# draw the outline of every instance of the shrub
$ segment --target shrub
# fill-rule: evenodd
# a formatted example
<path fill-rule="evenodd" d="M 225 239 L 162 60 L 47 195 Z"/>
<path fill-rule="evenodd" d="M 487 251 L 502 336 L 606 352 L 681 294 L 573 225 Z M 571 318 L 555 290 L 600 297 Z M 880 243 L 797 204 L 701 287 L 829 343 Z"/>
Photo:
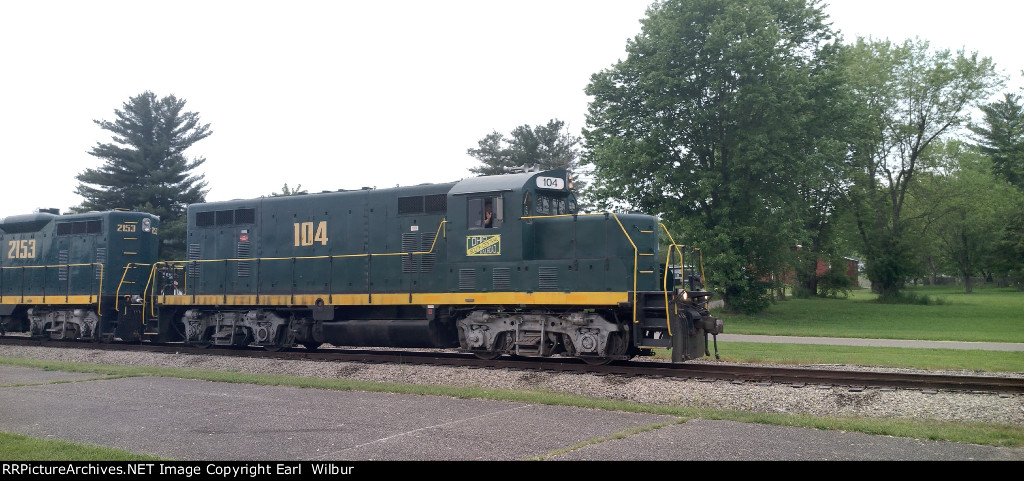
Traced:
<path fill-rule="evenodd" d="M 838 264 L 834 264 L 828 271 L 819 276 L 818 281 L 818 289 L 820 297 L 843 298 L 847 298 L 851 289 L 854 285 L 854 280 L 847 276 L 842 265 Z"/>

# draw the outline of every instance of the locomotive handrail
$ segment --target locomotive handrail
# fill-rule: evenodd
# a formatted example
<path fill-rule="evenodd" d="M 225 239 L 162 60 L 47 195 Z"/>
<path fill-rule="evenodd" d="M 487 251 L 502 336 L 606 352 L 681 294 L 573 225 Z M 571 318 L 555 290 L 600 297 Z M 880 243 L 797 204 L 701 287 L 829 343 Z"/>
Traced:
<path fill-rule="evenodd" d="M 670 262 L 672 250 L 674 250 L 678 253 L 680 262 L 681 273 L 684 268 L 685 262 L 685 257 L 680 248 L 687 246 L 676 244 L 671 234 L 663 223 L 658 223 L 662 228 L 669 239 L 670 243 L 666 258 L 665 269 L 665 274 L 663 277 L 663 285 L 667 286 L 668 274 L 668 267 Z M 697 264 L 700 269 L 700 273 L 702 280 L 704 277 L 703 262 L 701 249 L 696 247 L 689 247 L 698 254 Z M 670 317 L 668 311 L 668 292 L 666 288 L 665 293 L 666 319 L 669 335 L 672 335 L 671 328 Z M 705 307 L 707 307 L 707 300 L 705 300 Z"/>
<path fill-rule="evenodd" d="M 146 284 L 143 290 L 143 307 L 142 311 L 144 316 L 146 300 L 149 296 L 145 295 L 150 289 L 151 284 L 155 290 L 155 285 L 152 281 L 158 266 L 165 264 L 162 262 L 157 262 L 152 264 L 149 275 L 147 277 Z M 155 302 L 150 303 L 151 307 L 151 315 L 155 316 L 155 310 L 153 307 L 155 304 Z"/>
<path fill-rule="evenodd" d="M 125 279 L 129 271 L 130 270 L 134 269 L 138 266 L 149 266 L 152 264 L 133 263 L 129 263 L 124 267 L 121 279 L 115 292 L 115 310 L 119 310 L 120 293 L 121 287 L 125 285 L 126 283 Z M 143 298 L 143 313 L 144 311 L 145 300 Z M 145 289 L 143 289 L 142 293 L 145 294 Z"/>
<path fill-rule="evenodd" d="M 336 255 L 308 256 L 276 257 L 237 258 L 219 259 L 200 259 L 173 261 L 163 261 L 152 264 L 143 293 L 149 292 L 153 298 L 161 297 L 166 294 L 155 294 L 156 285 L 154 281 L 157 270 L 162 266 L 186 265 L 191 263 L 236 262 L 254 261 L 258 262 L 267 261 L 285 261 L 326 259 L 331 260 L 338 258 L 353 258 L 379 256 L 423 255 L 434 253 L 438 238 L 446 237 L 446 229 L 447 219 L 442 219 L 434 236 L 430 249 L 426 251 L 383 253 L 342 254 Z M 185 275 L 185 285 L 182 293 L 188 293 L 188 275 Z M 156 301 L 151 304 L 150 314 L 155 316 Z"/>
<path fill-rule="evenodd" d="M 675 243 L 674 239 L 663 222 L 658 224 L 665 232 L 669 239 L 670 243 L 667 250 L 663 280 L 665 305 L 666 315 L 666 326 L 669 336 L 672 336 L 672 332 L 670 316 L 668 309 L 668 277 L 672 251 L 674 250 L 679 256 L 680 267 L 682 271 L 685 261 L 684 256 L 680 248 L 686 246 L 681 246 Z M 678 307 L 676 304 L 675 311 L 678 316 Z"/>
<path fill-rule="evenodd" d="M 635 324 L 639 322 L 637 318 L 637 308 L 638 300 L 637 295 L 638 261 L 638 248 L 615 213 L 610 213 L 613 218 L 614 218 L 633 248 L 634 252 L 633 285 L 633 300 L 632 304 L 633 314 L 633 323 Z"/>
<path fill-rule="evenodd" d="M 77 263 L 73 264 L 42 265 L 28 266 L 10 266 L 0 267 L 0 274 L 4 270 L 13 269 L 18 269 L 22 270 L 21 289 L 21 294 L 18 296 L 5 296 L 13 298 L 15 297 L 20 298 L 18 304 L 24 303 L 25 291 L 24 269 L 44 269 L 44 275 L 47 268 L 58 268 L 65 267 L 69 268 L 69 279 L 70 277 L 70 268 L 75 267 L 92 266 L 95 270 L 95 267 L 99 266 L 99 284 L 96 295 L 97 299 L 97 315 L 102 316 L 101 311 L 103 279 L 104 275 L 103 273 L 104 267 L 102 263 Z M 70 294 L 70 287 L 65 289 L 65 302 Z M 44 280 L 42 297 L 44 301 L 46 296 L 45 291 L 45 280 Z M 0 299 L 5 297 L 0 289 Z M 4 276 L 0 275 L 0 284 Z M 90 302 L 92 294 L 89 292 Z"/>

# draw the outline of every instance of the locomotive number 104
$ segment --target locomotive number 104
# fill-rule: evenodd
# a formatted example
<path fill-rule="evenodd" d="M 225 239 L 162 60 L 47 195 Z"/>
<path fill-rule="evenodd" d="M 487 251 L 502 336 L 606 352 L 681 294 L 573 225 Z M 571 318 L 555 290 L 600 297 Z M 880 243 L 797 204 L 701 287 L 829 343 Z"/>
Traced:
<path fill-rule="evenodd" d="M 317 222 L 314 229 L 314 222 L 310 222 L 294 223 L 294 246 L 311 246 L 318 241 L 322 245 L 326 245 L 328 241 L 326 221 Z"/>

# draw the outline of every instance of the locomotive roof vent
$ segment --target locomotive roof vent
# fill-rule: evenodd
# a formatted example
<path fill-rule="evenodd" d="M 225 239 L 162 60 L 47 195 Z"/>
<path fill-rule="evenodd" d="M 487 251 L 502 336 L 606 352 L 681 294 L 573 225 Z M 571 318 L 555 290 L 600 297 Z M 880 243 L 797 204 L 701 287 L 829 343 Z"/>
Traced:
<path fill-rule="evenodd" d="M 56 215 L 60 215 L 60 210 L 57 208 L 39 208 L 38 211 L 40 213 L 46 213 Z"/>

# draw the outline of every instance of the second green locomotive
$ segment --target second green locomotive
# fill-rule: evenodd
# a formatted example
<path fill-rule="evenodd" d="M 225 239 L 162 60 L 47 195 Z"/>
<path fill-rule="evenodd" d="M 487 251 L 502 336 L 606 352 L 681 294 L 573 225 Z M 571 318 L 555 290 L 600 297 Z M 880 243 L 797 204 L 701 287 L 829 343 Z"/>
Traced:
<path fill-rule="evenodd" d="M 142 307 L 150 273 L 157 259 L 159 218 L 147 213 L 123 211 L 95 212 L 61 215 L 56 210 L 43 210 L 37 213 L 0 218 L 0 321 L 0 331 L 27 332 L 36 337 L 60 340 L 143 340 L 144 318 Z"/>

